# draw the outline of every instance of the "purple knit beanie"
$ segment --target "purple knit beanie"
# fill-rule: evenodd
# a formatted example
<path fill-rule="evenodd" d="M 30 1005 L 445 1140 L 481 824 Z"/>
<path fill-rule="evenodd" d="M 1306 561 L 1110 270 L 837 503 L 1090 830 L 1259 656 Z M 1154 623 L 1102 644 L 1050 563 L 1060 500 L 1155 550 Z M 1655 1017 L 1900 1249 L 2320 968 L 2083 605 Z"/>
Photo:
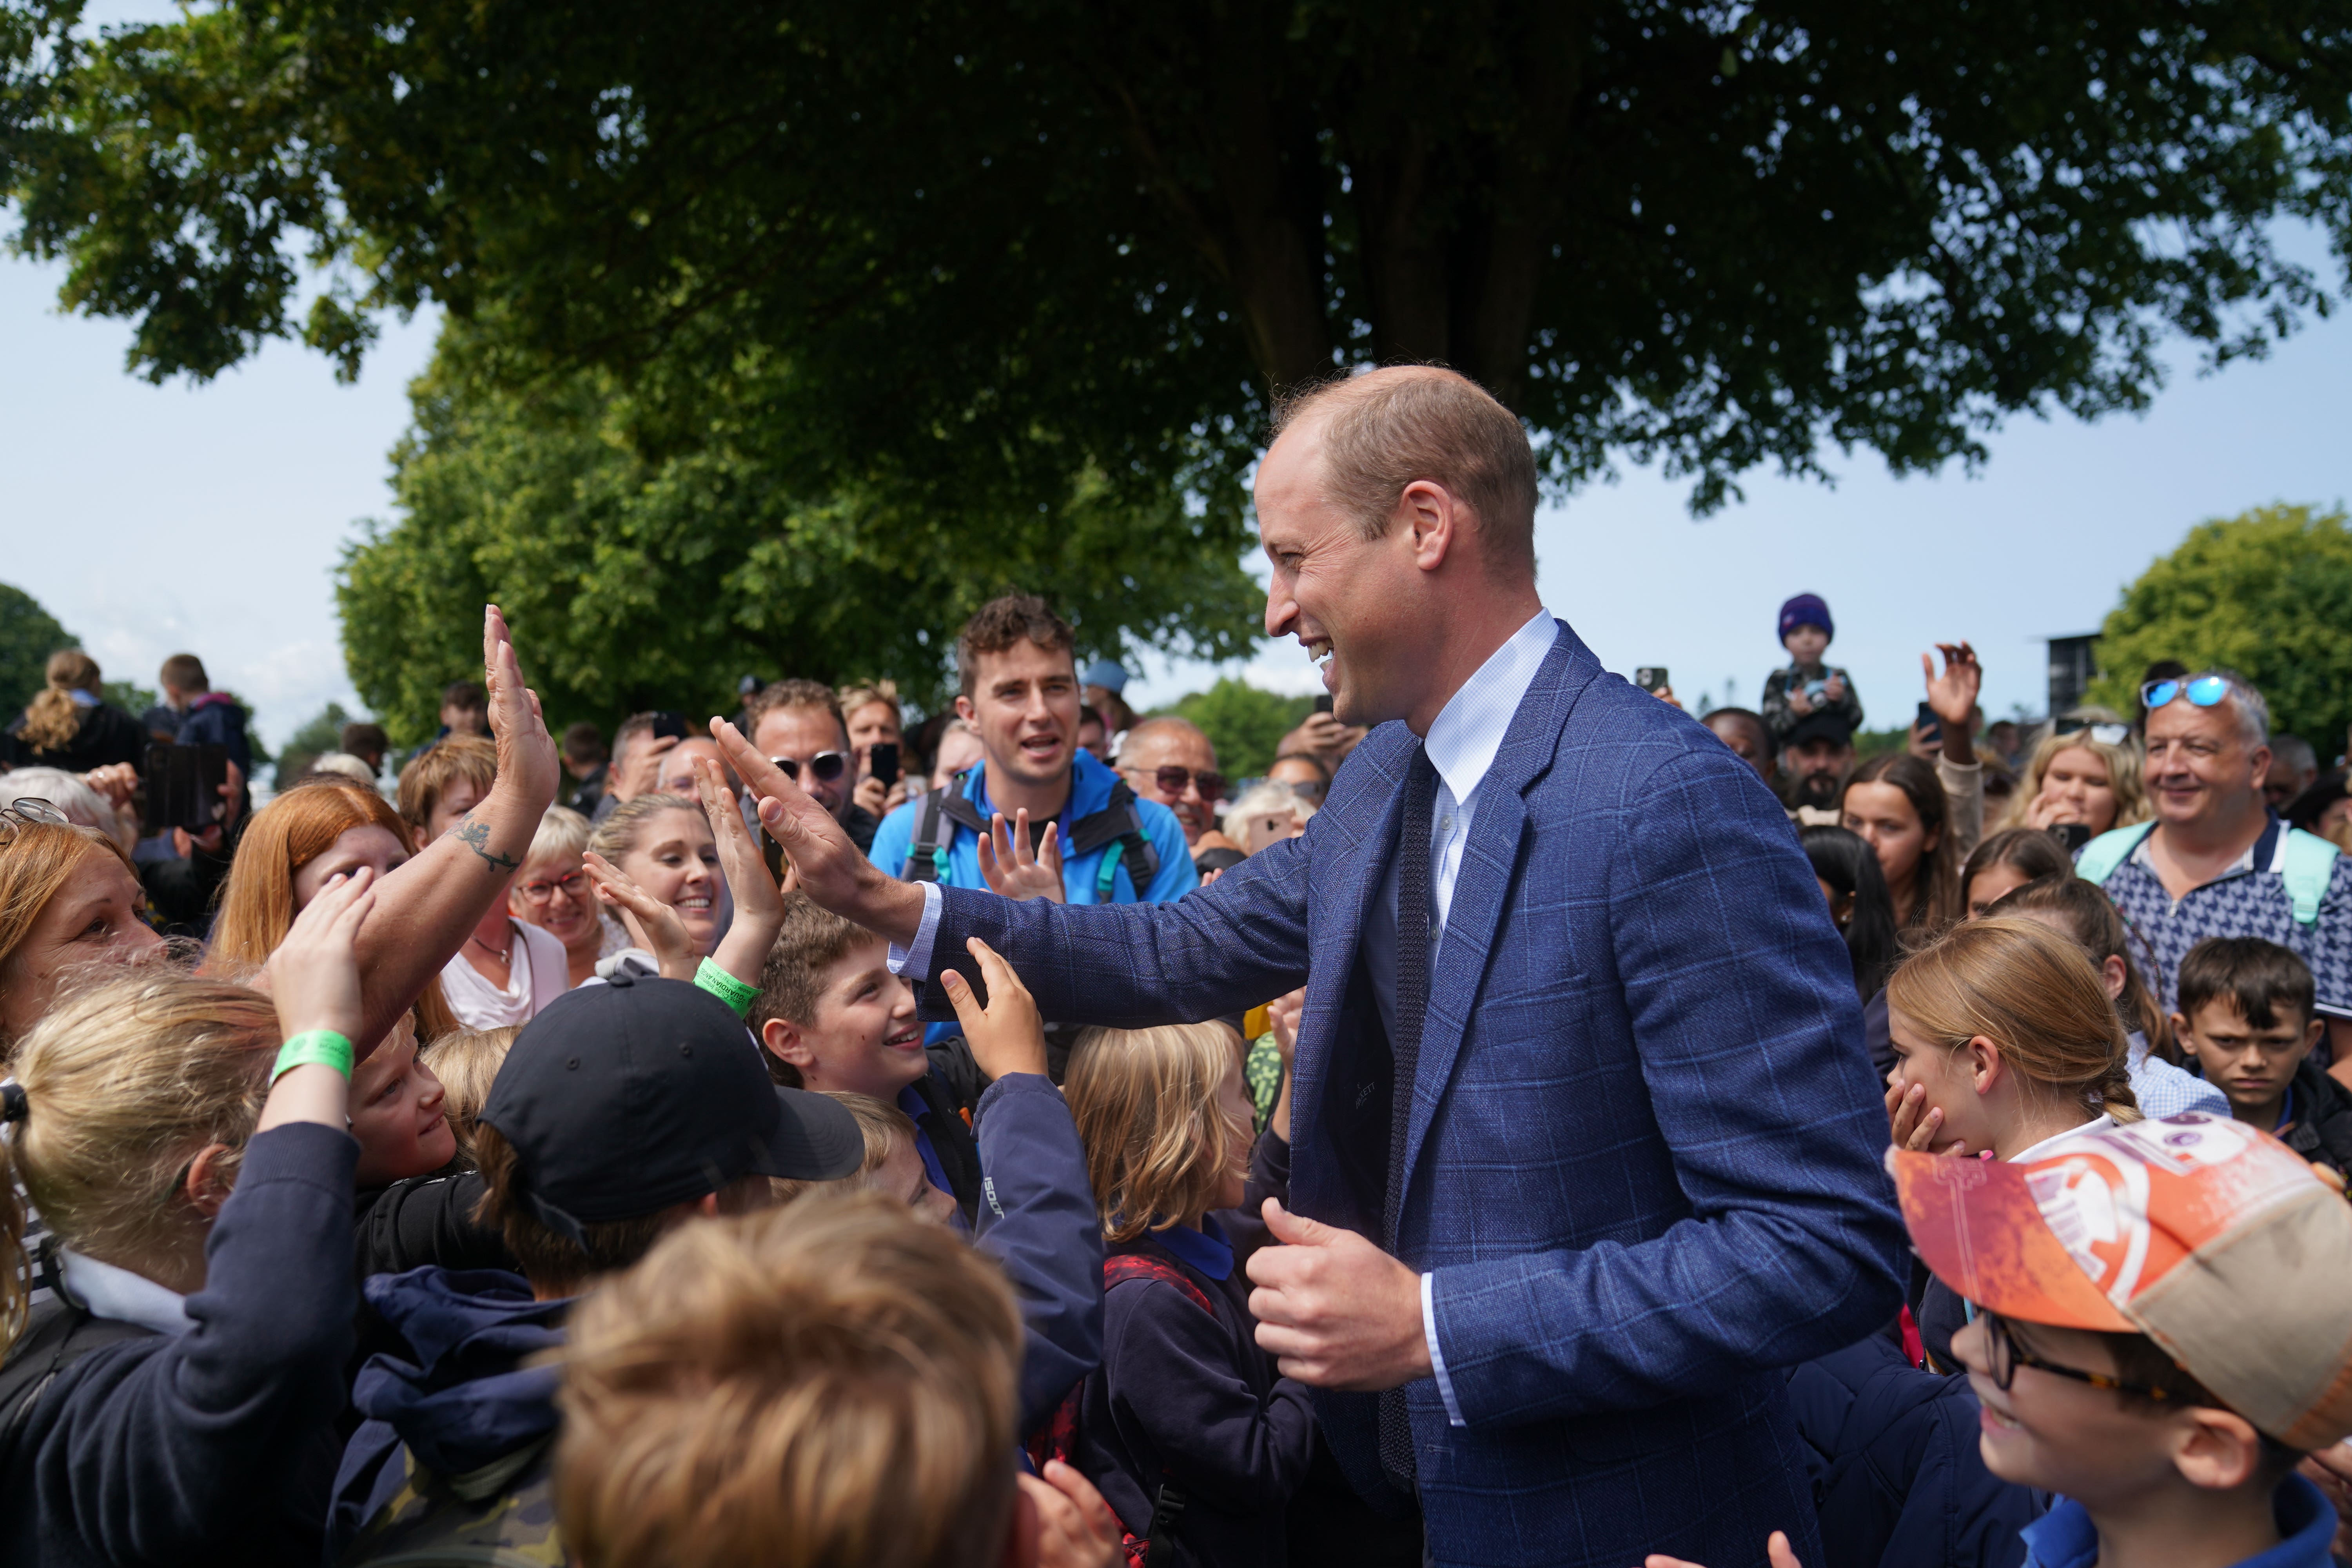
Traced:
<path fill-rule="evenodd" d="M 1779 636 L 1783 641 L 1797 627 L 1807 625 L 1817 626 L 1833 640 L 1834 627 L 1827 605 L 1820 595 L 1808 593 L 1790 597 L 1781 606 L 1779 615 Z"/>

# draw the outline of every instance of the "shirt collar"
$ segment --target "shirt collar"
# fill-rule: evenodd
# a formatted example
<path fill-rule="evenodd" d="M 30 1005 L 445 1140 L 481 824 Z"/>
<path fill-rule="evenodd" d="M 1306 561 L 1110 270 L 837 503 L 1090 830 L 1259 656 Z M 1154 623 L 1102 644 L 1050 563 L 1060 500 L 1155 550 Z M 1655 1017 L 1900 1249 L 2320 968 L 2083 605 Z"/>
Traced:
<path fill-rule="evenodd" d="M 1487 658 L 1451 698 L 1432 724 L 1423 744 L 1431 762 L 1456 802 L 1465 801 L 1493 763 L 1518 707 L 1558 636 L 1559 624 L 1548 610 L 1540 610 Z"/>
<path fill-rule="evenodd" d="M 2011 1157 L 2008 1163 L 2022 1163 L 2040 1158 L 2055 1144 L 2063 1141 L 2111 1129 L 2116 1125 L 2112 1115 L 2104 1113 L 2098 1117 L 2044 1140 Z"/>
<path fill-rule="evenodd" d="M 184 1297 L 141 1275 L 67 1248 L 58 1249 L 67 1290 L 95 1317 L 130 1323 L 168 1335 L 183 1335 L 194 1326 L 184 1310 Z"/>
<path fill-rule="evenodd" d="M 2265 827 L 2258 839 L 2228 868 L 2212 879 L 2216 881 L 2258 869 L 2275 872 L 2284 870 L 2284 823 L 2275 813 L 2266 813 Z M 2129 860 L 2153 871 L 2150 849 L 2156 825 L 2152 823 L 2134 847 Z"/>
<path fill-rule="evenodd" d="M 1213 1216 L 1204 1216 L 1199 1230 L 1178 1224 L 1151 1233 L 1153 1238 L 1186 1265 L 1212 1279 L 1223 1281 L 1230 1276 L 1233 1263 L 1233 1246 Z"/>

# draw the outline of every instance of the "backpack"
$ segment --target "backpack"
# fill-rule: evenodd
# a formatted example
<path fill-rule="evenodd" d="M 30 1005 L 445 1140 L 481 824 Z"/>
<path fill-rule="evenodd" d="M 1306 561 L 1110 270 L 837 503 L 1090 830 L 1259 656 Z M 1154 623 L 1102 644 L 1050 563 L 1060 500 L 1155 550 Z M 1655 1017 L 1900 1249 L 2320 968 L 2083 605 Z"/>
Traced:
<path fill-rule="evenodd" d="M 551 1468 L 553 1432 L 467 1474 L 446 1479 L 419 1465 L 404 1444 L 399 1456 L 407 1474 L 402 1489 L 373 1517 L 336 1563 L 342 1568 L 563 1568 L 568 1561 L 555 1517 Z"/>
<path fill-rule="evenodd" d="M 83 1356 L 125 1340 L 153 1337 L 153 1331 L 140 1326 L 96 1317 L 80 1304 L 62 1298 L 40 1304 L 31 1314 L 26 1326 L 0 1370 L 0 1473 L 15 1465 L 13 1450 L 36 1405 L 63 1371 Z"/>
<path fill-rule="evenodd" d="M 2288 828 L 2281 873 L 2296 923 L 2308 927 L 2315 925 L 2339 852 L 2333 843 L 2300 829 Z M 2101 886 L 2125 863 L 2154 830 L 2153 822 L 2113 830 L 2091 840 L 2081 851 L 2076 860 L 2076 875 Z"/>
<path fill-rule="evenodd" d="M 1133 789 L 1123 779 L 1115 782 L 1104 808 L 1073 824 L 1065 854 L 1078 858 L 1108 846 L 1096 872 L 1096 900 L 1109 903 L 1117 871 L 1123 859 L 1129 866 L 1130 879 L 1139 894 L 1155 879 L 1160 867 L 1157 852 L 1143 831 Z M 904 881 L 948 881 L 954 826 L 941 834 L 941 817 L 980 835 L 988 834 L 989 825 L 966 795 L 968 772 L 956 774 L 947 788 L 927 793 L 901 875 Z"/>
<path fill-rule="evenodd" d="M 1182 1491 L 1164 1479 L 1156 1495 L 1153 1512 L 1140 1535 L 1121 1525 L 1126 1568 L 1181 1568 L 1192 1561 L 1173 1534 L 1188 1501 Z M 1204 1312 L 1215 1313 L 1206 1296 L 1173 1263 L 1145 1254 L 1108 1255 L 1104 1263 L 1105 1295 L 1117 1286 L 1138 1279 L 1172 1284 Z M 1040 1473 L 1050 1459 L 1073 1464 L 1085 1384 L 1072 1388 L 1045 1426 L 1031 1437 L 1026 1447 L 1033 1465 Z"/>

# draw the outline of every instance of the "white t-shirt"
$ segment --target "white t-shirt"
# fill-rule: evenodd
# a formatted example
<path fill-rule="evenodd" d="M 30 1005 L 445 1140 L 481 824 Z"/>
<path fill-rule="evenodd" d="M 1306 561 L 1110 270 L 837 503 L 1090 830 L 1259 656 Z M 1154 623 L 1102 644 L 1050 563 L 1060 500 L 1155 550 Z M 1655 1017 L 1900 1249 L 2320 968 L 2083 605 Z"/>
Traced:
<path fill-rule="evenodd" d="M 517 934 L 509 987 L 500 991 L 471 965 L 462 950 L 446 963 L 441 976 L 445 996 L 461 1023 L 469 1029 L 480 1030 L 524 1024 L 570 987 L 568 955 L 561 942 L 540 928 L 509 917 L 509 929 Z"/>

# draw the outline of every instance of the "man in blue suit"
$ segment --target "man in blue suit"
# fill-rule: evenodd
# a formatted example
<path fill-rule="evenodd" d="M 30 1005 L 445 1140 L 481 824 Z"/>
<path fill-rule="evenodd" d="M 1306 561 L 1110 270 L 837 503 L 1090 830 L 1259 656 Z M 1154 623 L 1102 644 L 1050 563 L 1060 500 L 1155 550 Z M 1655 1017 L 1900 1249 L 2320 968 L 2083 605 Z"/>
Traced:
<path fill-rule="evenodd" d="M 1130 1026 L 1205 1017 L 1306 984 L 1294 1088 L 1293 1215 L 1268 1205 L 1279 1240 L 1251 1261 L 1261 1343 L 1317 1390 L 1323 1429 L 1349 1479 L 1375 1502 L 1419 1496 L 1433 1562 L 1626 1568 L 1654 1551 L 1720 1567 L 1763 1561 L 1768 1531 L 1787 1530 L 1805 1562 L 1819 1561 L 1805 1463 L 1779 1369 L 1854 1342 L 1896 1311 L 1903 1229 L 1879 1157 L 1888 1140 L 1845 953 L 1781 808 L 1753 771 L 1698 724 L 1609 673 L 1535 593 L 1535 466 L 1518 421 L 1452 372 L 1404 366 L 1339 382 L 1287 406 L 1256 481 L 1262 542 L 1272 566 L 1267 632 L 1297 637 L 1321 667 L 1340 721 L 1373 725 L 1307 828 L 1174 904 L 1062 908 L 1039 868 L 998 864 L 992 883 L 1029 900 L 894 882 L 871 868 L 747 748 L 730 747 L 812 897 L 891 938 L 910 973 L 976 973 L 964 955 L 975 937 L 1005 953 L 1048 1016 Z"/>

